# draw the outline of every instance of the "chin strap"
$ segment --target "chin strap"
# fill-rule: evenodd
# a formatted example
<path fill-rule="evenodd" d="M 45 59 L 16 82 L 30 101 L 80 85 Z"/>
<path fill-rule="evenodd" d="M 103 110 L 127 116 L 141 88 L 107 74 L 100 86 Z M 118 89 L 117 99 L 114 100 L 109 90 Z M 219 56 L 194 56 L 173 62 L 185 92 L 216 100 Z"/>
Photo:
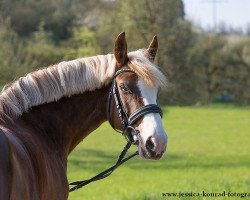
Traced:
<path fill-rule="evenodd" d="M 80 181 L 76 181 L 69 184 L 69 185 L 73 185 L 72 189 L 71 187 L 69 191 L 70 192 L 71 192 L 81 188 L 84 186 L 89 184 L 89 183 L 97 181 L 105 178 L 112 174 L 115 170 L 118 167 L 130 159 L 139 154 L 137 150 L 135 153 L 134 153 L 125 158 L 125 156 L 127 152 L 131 146 L 132 143 L 129 140 L 126 145 L 120 154 L 118 159 L 116 163 L 111 167 L 95 176 L 89 179 Z"/>

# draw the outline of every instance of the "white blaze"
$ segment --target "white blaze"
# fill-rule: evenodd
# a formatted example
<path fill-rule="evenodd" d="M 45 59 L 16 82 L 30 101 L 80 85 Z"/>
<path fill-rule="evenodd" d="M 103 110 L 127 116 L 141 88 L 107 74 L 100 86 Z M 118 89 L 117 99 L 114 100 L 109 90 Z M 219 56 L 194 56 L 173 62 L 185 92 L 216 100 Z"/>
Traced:
<path fill-rule="evenodd" d="M 145 115 L 142 122 L 139 127 L 140 135 L 142 139 L 144 147 L 145 145 L 147 140 L 151 137 L 151 141 L 153 142 L 155 146 L 153 150 L 158 154 L 162 153 L 166 149 L 167 143 L 167 136 L 165 131 L 164 131 L 160 114 L 156 113 L 152 113 Z M 143 101 L 145 105 L 152 104 L 156 104 L 157 93 L 158 89 L 156 88 L 151 88 L 143 83 L 143 81 L 139 79 L 137 84 L 140 90 Z"/>

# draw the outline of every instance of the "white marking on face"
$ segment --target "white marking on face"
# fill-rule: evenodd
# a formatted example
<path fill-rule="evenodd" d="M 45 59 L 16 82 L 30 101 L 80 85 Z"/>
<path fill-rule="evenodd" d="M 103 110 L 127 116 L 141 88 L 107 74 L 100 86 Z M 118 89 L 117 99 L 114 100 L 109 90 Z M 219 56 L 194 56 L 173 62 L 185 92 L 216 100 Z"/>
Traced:
<path fill-rule="evenodd" d="M 146 115 L 145 115 L 141 123 L 138 128 L 139 128 L 141 138 L 143 147 L 139 147 L 145 149 L 146 151 L 146 141 L 150 139 L 154 146 L 152 150 L 158 155 L 165 151 L 167 146 L 167 136 L 165 131 L 164 131 L 160 114 L 156 113 L 151 113 Z M 152 104 L 156 104 L 156 100 L 157 96 L 158 88 L 151 88 L 145 84 L 142 80 L 139 79 L 137 84 L 141 93 L 142 98 L 143 98 L 144 105 Z M 143 157 L 142 153 L 141 156 Z"/>

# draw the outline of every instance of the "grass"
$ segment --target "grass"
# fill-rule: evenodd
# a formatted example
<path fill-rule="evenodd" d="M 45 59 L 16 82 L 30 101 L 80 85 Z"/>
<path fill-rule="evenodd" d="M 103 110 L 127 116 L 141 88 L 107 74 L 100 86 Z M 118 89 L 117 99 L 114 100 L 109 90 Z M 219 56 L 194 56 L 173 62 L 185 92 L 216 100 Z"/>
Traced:
<path fill-rule="evenodd" d="M 113 174 L 108 178 L 91 184 L 81 189 L 70 194 L 69 199 L 72 200 L 81 200 L 79 199 L 92 200 L 98 199 L 107 200 L 114 199 L 118 200 L 139 199 L 149 200 L 160 199 L 180 199 L 176 197 L 163 197 L 161 193 L 186 192 L 221 192 L 225 191 L 238 192 L 250 192 L 250 107 L 229 107 L 215 106 L 213 107 L 190 107 L 185 108 L 175 107 L 165 108 L 165 114 L 163 119 L 164 125 L 169 137 L 168 150 L 167 154 L 161 161 L 153 161 L 143 160 L 137 157 L 122 166 Z M 107 123 L 106 123 L 93 133 L 80 144 L 69 157 L 68 168 L 68 177 L 69 181 L 84 179 L 88 178 L 113 165 L 125 143 L 123 137 L 113 131 Z M 208 198 L 201 197 L 192 199 L 224 199 L 222 198 Z M 240 199 L 239 197 L 229 199 Z M 182 199 L 191 199 L 183 197 Z"/>

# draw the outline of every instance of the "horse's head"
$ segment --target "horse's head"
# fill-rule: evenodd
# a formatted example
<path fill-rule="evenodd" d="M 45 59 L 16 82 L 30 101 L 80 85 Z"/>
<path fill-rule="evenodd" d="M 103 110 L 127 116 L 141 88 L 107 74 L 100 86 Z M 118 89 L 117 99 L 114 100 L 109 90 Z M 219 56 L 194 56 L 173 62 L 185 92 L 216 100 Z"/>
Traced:
<path fill-rule="evenodd" d="M 165 77 L 152 62 L 153 62 L 157 52 L 158 44 L 156 36 L 153 39 L 148 48 L 149 49 L 127 53 L 127 46 L 125 38 L 125 33 L 121 33 L 116 39 L 114 47 L 114 55 L 116 60 L 117 72 L 113 80 L 111 94 L 114 97 L 112 103 L 112 111 L 110 111 L 111 124 L 117 129 L 122 130 L 128 139 L 138 146 L 140 157 L 147 159 L 160 159 L 165 151 L 167 144 L 167 135 L 163 128 L 161 117 L 161 111 L 157 105 L 157 96 L 159 88 L 165 81 Z M 117 110 L 114 104 L 116 104 Z"/>

